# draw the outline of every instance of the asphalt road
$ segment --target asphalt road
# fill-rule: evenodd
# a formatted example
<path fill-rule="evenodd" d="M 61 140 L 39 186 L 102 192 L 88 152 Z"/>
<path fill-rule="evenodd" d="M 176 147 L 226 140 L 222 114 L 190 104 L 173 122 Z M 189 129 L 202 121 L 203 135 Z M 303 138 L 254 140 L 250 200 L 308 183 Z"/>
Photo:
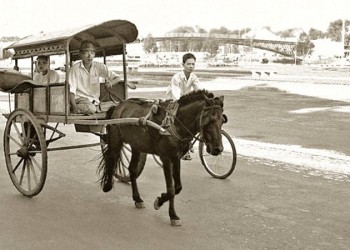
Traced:
<path fill-rule="evenodd" d="M 44 190 L 36 197 L 29 199 L 19 194 L 12 184 L 6 170 L 3 155 L 0 155 L 0 249 L 350 249 L 350 212 L 349 175 L 338 179 L 320 172 L 316 175 L 309 170 L 257 157 L 248 157 L 239 154 L 236 169 L 227 180 L 218 180 L 208 176 L 195 153 L 192 161 L 182 162 L 183 191 L 176 197 L 175 207 L 182 221 L 182 227 L 171 227 L 166 204 L 157 212 L 153 207 L 153 200 L 166 189 L 162 170 L 149 158 L 145 169 L 139 180 L 139 187 L 146 209 L 136 209 L 131 198 L 131 187 L 127 184 L 116 182 L 114 189 L 106 194 L 101 191 L 97 182 L 96 168 L 98 164 L 99 147 L 65 151 L 49 152 L 49 170 Z M 246 139 L 279 144 L 290 144 L 313 148 L 334 150 L 349 155 L 348 139 L 349 113 L 320 112 L 301 115 L 292 115 L 286 111 L 307 107 L 341 105 L 347 105 L 342 102 L 294 95 L 267 88 L 254 87 L 235 91 L 219 91 L 215 94 L 225 94 L 225 112 L 230 119 L 224 128 L 237 140 Z M 74 132 L 71 125 L 61 127 L 68 137 L 57 143 L 64 145 L 76 144 L 82 141 L 97 141 L 94 136 Z M 144 93 L 142 97 L 156 97 L 161 93 Z M 0 133 L 3 133 L 5 118 L 0 118 Z"/>

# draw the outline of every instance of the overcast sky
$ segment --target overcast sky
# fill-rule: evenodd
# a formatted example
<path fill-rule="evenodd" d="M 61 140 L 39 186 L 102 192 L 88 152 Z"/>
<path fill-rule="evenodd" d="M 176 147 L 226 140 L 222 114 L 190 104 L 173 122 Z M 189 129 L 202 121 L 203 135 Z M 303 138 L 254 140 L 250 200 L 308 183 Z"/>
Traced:
<path fill-rule="evenodd" d="M 101 0 L 1 0 L 0 5 L 1 9 L 0 18 L 0 36 L 24 36 L 37 33 L 41 31 L 52 31 L 91 24 L 95 24 L 112 19 L 125 19 L 135 23 L 142 37 L 148 34 L 159 35 L 172 30 L 180 26 L 198 26 L 208 31 L 213 28 L 225 27 L 231 30 L 246 28 L 259 28 L 265 26 L 270 26 L 274 32 L 291 28 L 303 28 L 306 32 L 312 27 L 324 31 L 328 28 L 329 23 L 338 19 L 350 19 L 350 0 L 212 0 Z"/>

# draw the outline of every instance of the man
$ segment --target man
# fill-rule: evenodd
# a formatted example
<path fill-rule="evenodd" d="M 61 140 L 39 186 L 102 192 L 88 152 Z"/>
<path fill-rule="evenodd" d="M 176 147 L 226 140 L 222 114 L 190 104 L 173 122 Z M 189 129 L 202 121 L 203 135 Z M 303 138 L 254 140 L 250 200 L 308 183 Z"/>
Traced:
<path fill-rule="evenodd" d="M 33 80 L 41 84 L 45 84 L 46 85 L 50 83 L 56 83 L 60 82 L 60 77 L 58 73 L 54 70 L 49 69 L 50 62 L 50 58 L 51 57 L 42 55 L 37 57 L 37 60 L 35 66 L 36 66 L 36 70 L 34 75 Z"/>
<path fill-rule="evenodd" d="M 110 88 L 114 84 L 120 82 L 120 76 L 111 71 L 109 71 L 106 65 L 102 63 L 93 61 L 96 52 L 94 44 L 90 41 L 82 41 L 79 52 L 82 60 L 76 63 L 71 67 L 68 78 L 70 86 L 70 98 L 71 108 L 73 113 L 90 114 L 97 112 L 98 108 L 100 92 L 100 77 L 103 77 L 107 82 L 106 87 Z"/>
<path fill-rule="evenodd" d="M 176 100 L 180 99 L 180 97 L 194 90 L 198 90 L 200 88 L 199 85 L 200 83 L 198 78 L 193 72 L 195 68 L 196 58 L 192 53 L 187 53 L 183 55 L 183 64 L 182 62 L 183 69 L 179 72 L 177 73 L 173 76 L 166 92 L 166 99 L 171 99 Z"/>
<path fill-rule="evenodd" d="M 192 53 L 187 53 L 183 55 L 182 62 L 183 69 L 172 77 L 170 84 L 167 89 L 165 98 L 168 99 L 178 100 L 182 96 L 192 91 L 200 89 L 200 82 L 197 76 L 193 72 L 195 68 L 196 58 Z M 187 152 L 182 158 L 184 160 L 192 160 L 190 153 L 191 152 Z M 193 148 L 191 148 L 190 151 L 193 152 Z"/>

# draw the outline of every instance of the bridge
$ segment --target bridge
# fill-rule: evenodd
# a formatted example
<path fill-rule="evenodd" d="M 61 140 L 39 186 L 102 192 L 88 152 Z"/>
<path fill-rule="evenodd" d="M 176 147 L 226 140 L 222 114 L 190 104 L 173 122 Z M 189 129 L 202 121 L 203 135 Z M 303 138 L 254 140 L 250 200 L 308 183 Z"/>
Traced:
<path fill-rule="evenodd" d="M 286 56 L 291 57 L 295 57 L 296 46 L 296 42 L 283 40 L 267 40 L 251 38 L 243 38 L 237 35 L 221 34 L 194 33 L 168 33 L 163 36 L 152 37 L 156 41 L 162 42 L 167 41 L 175 42 L 184 41 L 204 41 L 210 39 L 214 39 L 222 44 L 233 44 L 253 47 L 256 48 L 273 52 Z"/>

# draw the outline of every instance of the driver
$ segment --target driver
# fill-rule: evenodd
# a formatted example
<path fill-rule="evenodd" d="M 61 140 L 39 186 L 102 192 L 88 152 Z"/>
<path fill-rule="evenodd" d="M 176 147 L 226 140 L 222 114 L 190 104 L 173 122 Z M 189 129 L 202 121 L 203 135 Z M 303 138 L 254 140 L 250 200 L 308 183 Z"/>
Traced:
<path fill-rule="evenodd" d="M 70 86 L 70 98 L 71 110 L 73 113 L 88 114 L 92 114 L 98 111 L 100 91 L 100 77 L 103 77 L 107 82 L 106 87 L 110 89 L 112 85 L 117 83 L 121 80 L 120 76 L 111 71 L 109 71 L 106 65 L 102 63 L 93 61 L 96 52 L 94 44 L 90 41 L 85 40 L 81 44 L 79 52 L 82 60 L 76 63 L 71 67 L 68 78 Z"/>

